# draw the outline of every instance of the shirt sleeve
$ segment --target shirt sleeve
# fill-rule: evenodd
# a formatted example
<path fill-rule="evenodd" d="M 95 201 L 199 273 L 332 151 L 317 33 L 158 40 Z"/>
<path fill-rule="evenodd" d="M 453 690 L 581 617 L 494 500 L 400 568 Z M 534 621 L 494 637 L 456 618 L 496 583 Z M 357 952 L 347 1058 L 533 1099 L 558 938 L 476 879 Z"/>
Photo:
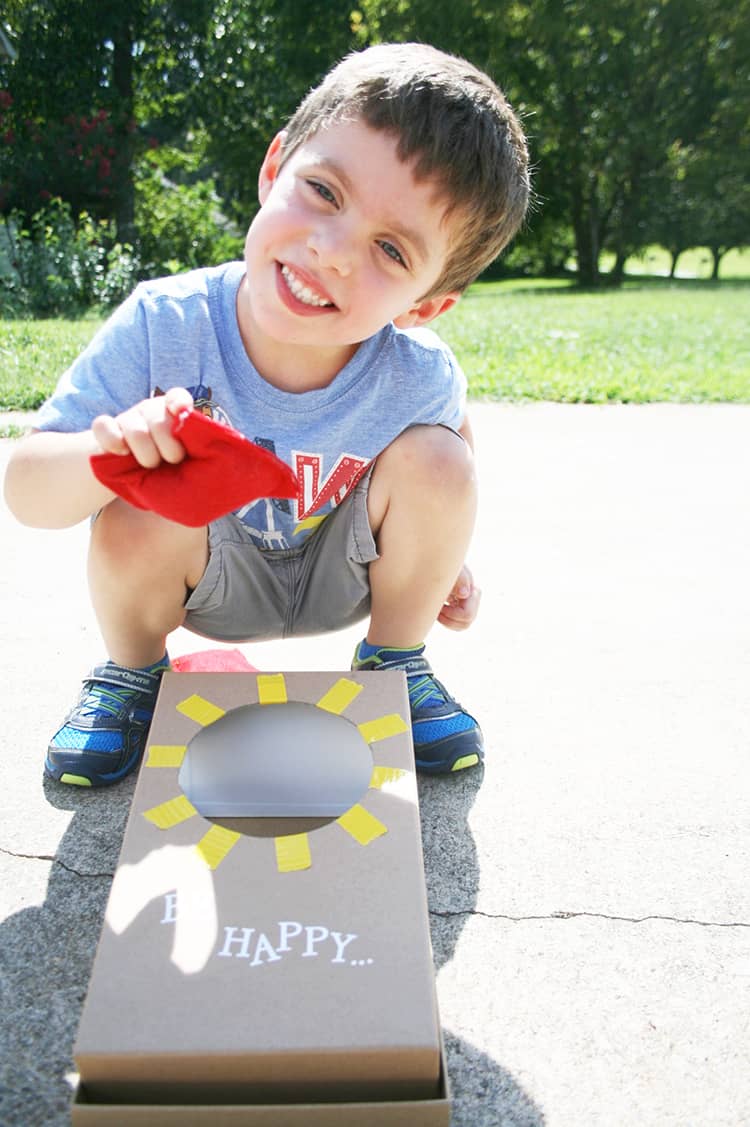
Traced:
<path fill-rule="evenodd" d="M 103 413 L 115 415 L 151 395 L 148 330 L 142 299 L 142 289 L 140 285 L 101 327 L 87 347 L 60 378 L 55 390 L 38 412 L 35 424 L 39 429 L 66 432 L 79 432 L 87 429 L 96 416 Z"/>
<path fill-rule="evenodd" d="M 467 389 L 467 379 L 453 352 L 435 332 L 427 328 L 408 329 L 403 335 L 411 346 L 407 358 L 408 375 L 404 390 L 409 400 L 409 387 L 418 375 L 421 390 L 420 394 L 422 401 L 420 416 L 413 421 L 444 425 L 456 430 L 462 425 L 466 411 Z"/>

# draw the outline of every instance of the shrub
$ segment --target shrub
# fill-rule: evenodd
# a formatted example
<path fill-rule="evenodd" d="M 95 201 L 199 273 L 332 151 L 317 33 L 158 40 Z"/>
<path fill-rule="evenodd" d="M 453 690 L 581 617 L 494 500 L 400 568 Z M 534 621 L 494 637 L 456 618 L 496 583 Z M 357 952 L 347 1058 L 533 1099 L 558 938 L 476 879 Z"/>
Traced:
<path fill-rule="evenodd" d="M 138 234 L 138 248 L 144 276 L 156 276 L 220 263 L 241 256 L 243 243 L 242 238 L 233 232 L 226 218 L 220 211 L 220 205 L 212 179 L 203 179 L 190 183 L 175 183 L 155 160 L 147 158 L 136 169 L 136 200 L 135 223 Z"/>
<path fill-rule="evenodd" d="M 139 264 L 132 248 L 115 242 L 113 226 L 109 221 L 94 221 L 86 211 L 74 220 L 69 205 L 58 199 L 53 199 L 25 225 L 18 212 L 5 218 L 5 261 L 0 267 L 0 313 L 13 315 L 50 316 L 76 316 L 95 305 L 110 305 L 119 302 L 132 288 L 138 278 Z"/>

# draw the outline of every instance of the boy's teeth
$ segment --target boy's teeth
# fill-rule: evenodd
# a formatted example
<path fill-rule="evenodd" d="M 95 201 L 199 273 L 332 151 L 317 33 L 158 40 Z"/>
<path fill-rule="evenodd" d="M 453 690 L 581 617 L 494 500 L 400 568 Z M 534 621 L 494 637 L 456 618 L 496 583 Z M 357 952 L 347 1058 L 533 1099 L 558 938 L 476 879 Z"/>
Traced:
<path fill-rule="evenodd" d="M 321 307 L 326 307 L 331 305 L 331 303 L 323 299 L 298 279 L 294 273 L 286 266 L 282 266 L 281 271 L 284 278 L 290 290 L 294 296 L 305 304 Z"/>

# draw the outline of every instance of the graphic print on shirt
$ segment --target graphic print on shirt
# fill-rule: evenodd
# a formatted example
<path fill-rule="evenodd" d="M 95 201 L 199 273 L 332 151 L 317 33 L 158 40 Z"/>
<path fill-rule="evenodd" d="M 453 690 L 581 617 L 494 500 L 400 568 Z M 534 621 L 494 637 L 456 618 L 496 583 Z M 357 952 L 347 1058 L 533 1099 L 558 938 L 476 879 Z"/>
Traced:
<path fill-rule="evenodd" d="M 273 498 L 265 498 L 246 505 L 236 511 L 236 515 L 242 520 L 253 539 L 261 548 L 282 550 L 289 547 L 283 527 L 291 522 L 292 516 L 291 502 L 287 499 Z M 255 435 L 252 440 L 255 444 L 276 455 L 276 448 L 273 440 Z M 283 515 L 281 519 L 282 527 L 277 527 L 275 516 L 277 512 Z M 249 513 L 254 513 L 254 517 L 250 518 Z"/>
<path fill-rule="evenodd" d="M 340 453 L 328 474 L 324 476 L 325 454 L 291 450 L 291 464 L 299 483 L 299 490 L 296 500 L 266 498 L 254 501 L 235 511 L 237 517 L 242 520 L 255 543 L 263 549 L 282 550 L 297 546 L 305 535 L 317 527 L 353 490 L 371 463 L 371 459 L 349 453 Z M 228 426 L 233 425 L 226 411 L 212 399 L 212 387 L 202 384 L 186 388 L 193 398 L 195 409 L 207 416 Z M 254 435 L 252 442 L 278 456 L 274 439 Z M 158 386 L 153 392 L 154 396 L 165 394 Z M 327 505 L 331 508 L 322 514 L 317 511 Z"/>
<path fill-rule="evenodd" d="M 292 515 L 288 501 L 268 499 L 253 503 L 239 510 L 237 514 L 244 522 L 254 540 L 262 547 L 282 550 L 297 545 L 290 543 L 289 537 L 310 532 L 324 520 L 328 513 L 317 513 L 324 506 L 330 504 L 331 510 L 337 507 L 354 488 L 370 464 L 369 459 L 346 453 L 339 455 L 331 471 L 324 477 L 324 454 L 293 451 L 291 461 L 300 486 Z M 276 454 L 275 445 L 272 440 L 255 438 L 255 442 Z"/>
<path fill-rule="evenodd" d="M 232 426 L 227 413 L 212 399 L 212 387 L 202 384 L 185 388 L 193 399 L 195 410 L 214 420 Z M 152 397 L 160 396 L 166 393 L 157 385 L 152 393 Z"/>

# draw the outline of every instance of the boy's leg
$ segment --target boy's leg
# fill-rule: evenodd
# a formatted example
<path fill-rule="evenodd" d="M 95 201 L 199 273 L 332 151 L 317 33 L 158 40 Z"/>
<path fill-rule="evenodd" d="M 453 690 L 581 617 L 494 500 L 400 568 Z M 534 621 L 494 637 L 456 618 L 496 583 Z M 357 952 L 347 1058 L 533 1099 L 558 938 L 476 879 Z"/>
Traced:
<path fill-rule="evenodd" d="M 159 660 L 164 654 L 167 635 L 182 624 L 187 593 L 198 584 L 208 562 L 208 540 L 206 528 L 189 528 L 115 500 L 100 513 L 92 529 L 88 567 L 91 598 L 107 651 L 112 661 L 129 668 L 141 668 Z"/>
<path fill-rule="evenodd" d="M 472 453 L 461 437 L 443 426 L 417 426 L 406 431 L 380 455 L 375 466 L 368 495 L 368 511 L 380 558 L 370 564 L 371 619 L 366 641 L 359 646 L 352 666 L 356 669 L 402 668 L 407 674 L 417 766 L 426 771 L 447 772 L 478 764 L 484 756 L 480 728 L 436 679 L 423 656 L 423 644 L 457 578 L 466 555 L 476 515 L 477 495 Z"/>
<path fill-rule="evenodd" d="M 460 436 L 443 426 L 415 426 L 404 432 L 377 459 L 368 494 L 368 511 L 380 558 L 370 565 L 371 617 L 367 640 L 373 644 L 404 647 L 420 645 L 435 622 L 465 560 L 476 516 L 477 492 L 472 451 Z"/>
<path fill-rule="evenodd" d="M 46 774 L 60 781 L 87 786 L 118 782 L 137 765 L 144 748 L 163 671 L 168 667 L 165 646 L 167 634 L 182 623 L 187 590 L 196 585 L 206 566 L 208 550 L 206 529 L 189 529 L 115 500 L 101 512 L 93 525 L 89 558 L 89 581 L 93 603 L 110 660 L 91 671 L 84 684 L 80 698 L 49 745 L 45 766 Z"/>

